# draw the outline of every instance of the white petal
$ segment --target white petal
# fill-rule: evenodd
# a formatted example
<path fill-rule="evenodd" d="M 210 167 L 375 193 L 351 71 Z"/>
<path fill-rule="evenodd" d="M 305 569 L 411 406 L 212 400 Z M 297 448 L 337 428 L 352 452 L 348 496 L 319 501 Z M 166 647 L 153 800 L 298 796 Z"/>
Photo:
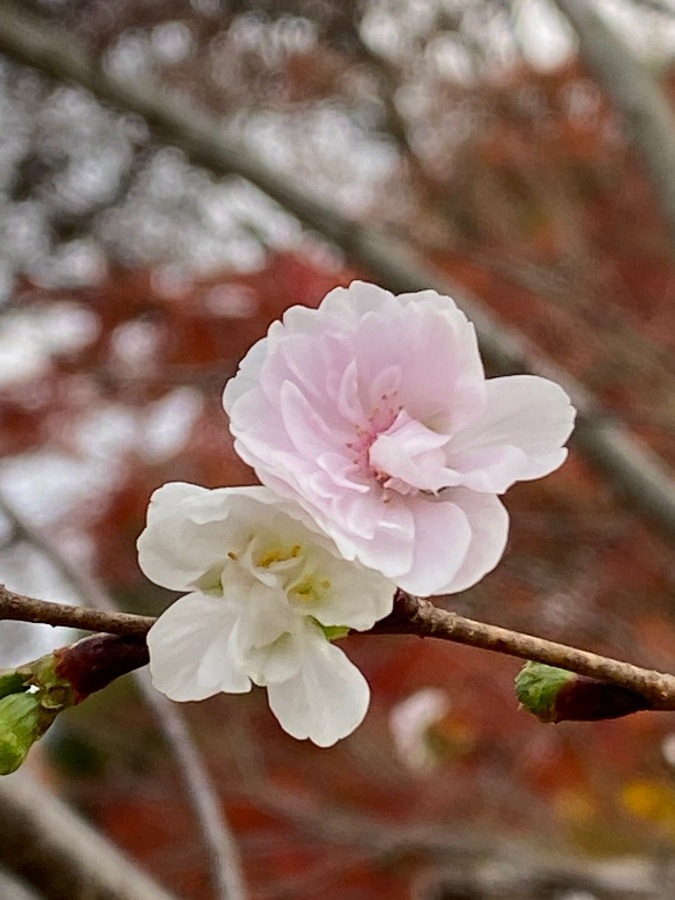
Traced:
<path fill-rule="evenodd" d="M 229 549 L 228 542 L 229 527 L 226 523 L 229 510 L 229 501 L 226 493 L 220 491 L 214 505 L 214 492 L 194 485 L 171 483 L 163 486 L 153 494 L 148 513 L 148 524 L 137 540 L 140 568 L 149 579 L 162 586 L 178 590 L 188 589 L 216 563 L 225 558 Z M 193 516 L 203 511 L 208 510 L 207 518 L 217 523 L 215 527 L 202 526 L 193 521 Z"/>
<path fill-rule="evenodd" d="M 233 643 L 244 659 L 252 648 L 261 648 L 270 645 L 294 625 L 295 617 L 288 603 L 286 595 L 280 590 L 260 585 L 253 588 L 248 588 L 246 595 L 238 598 L 239 611 L 236 624 L 233 629 Z"/>
<path fill-rule="evenodd" d="M 420 596 L 429 596 L 440 593 L 460 569 L 467 555 L 471 539 L 471 528 L 466 514 L 460 507 L 449 500 L 439 499 L 419 495 L 409 499 L 415 522 L 414 552 L 412 566 L 405 575 L 392 579 L 403 589 Z"/>
<path fill-rule="evenodd" d="M 177 590 L 188 590 L 205 574 L 226 561 L 228 552 L 235 548 L 242 535 L 254 524 L 258 526 L 275 515 L 280 502 L 273 492 L 259 486 L 210 490 L 190 484 L 170 483 L 158 489 L 152 496 L 148 514 L 148 524 L 137 540 L 140 568 L 149 579 L 162 586 Z"/>
<path fill-rule="evenodd" d="M 242 693 L 250 691 L 251 683 L 247 675 L 234 663 L 228 647 L 231 631 L 236 619 L 231 608 L 221 599 L 195 593 L 181 598 L 166 610 L 148 632 L 147 641 L 150 654 L 150 672 L 154 687 L 172 699 L 180 701 L 200 700 L 219 692 Z"/>
<path fill-rule="evenodd" d="M 171 482 L 163 485 L 154 491 L 150 499 L 147 514 L 147 524 L 150 525 L 171 517 L 176 507 L 185 500 L 201 499 L 208 494 L 208 489 L 193 484 L 180 482 Z"/>
<path fill-rule="evenodd" d="M 247 670 L 254 683 L 260 686 L 268 686 L 275 683 L 287 681 L 298 673 L 302 664 L 302 659 L 297 650 L 297 646 L 292 634 L 288 632 L 280 637 L 273 643 L 250 652 L 247 665 Z"/>
<path fill-rule="evenodd" d="M 319 589 L 317 602 L 301 602 L 294 604 L 297 611 L 305 615 L 311 615 L 324 626 L 340 626 L 362 631 L 367 630 L 392 611 L 395 583 L 376 572 L 365 568 L 356 563 L 350 563 L 345 560 L 331 560 L 324 556 L 317 564 L 313 577 L 330 585 L 326 590 Z"/>
<path fill-rule="evenodd" d="M 566 393 L 557 384 L 538 376 L 520 375 L 488 380 L 486 384 L 487 407 L 481 418 L 454 436 L 448 449 L 448 465 L 467 475 L 462 483 L 473 489 L 502 493 L 517 480 L 530 480 L 547 474 L 559 467 L 568 453 L 563 447 L 573 428 L 575 412 Z"/>
<path fill-rule="evenodd" d="M 477 583 L 498 564 L 505 550 L 508 535 L 509 521 L 508 514 L 501 501 L 494 495 L 456 488 L 448 492 L 452 502 L 461 508 L 467 516 L 471 532 L 470 544 L 465 558 L 455 575 L 443 586 L 439 589 L 438 593 L 456 593 L 467 589 Z"/>
<path fill-rule="evenodd" d="M 297 639 L 302 662 L 299 672 L 286 682 L 270 684 L 267 689 L 270 707 L 283 729 L 295 738 L 302 739 L 308 738 L 318 746 L 327 747 L 354 731 L 363 720 L 368 709 L 370 694 L 368 683 L 362 674 L 340 649 L 328 641 L 317 627 L 309 625 Z"/>

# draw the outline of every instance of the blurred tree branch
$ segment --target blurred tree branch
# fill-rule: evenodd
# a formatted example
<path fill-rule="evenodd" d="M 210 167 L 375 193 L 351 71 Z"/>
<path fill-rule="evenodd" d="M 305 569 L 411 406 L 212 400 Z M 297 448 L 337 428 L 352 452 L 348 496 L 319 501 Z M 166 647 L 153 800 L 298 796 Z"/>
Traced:
<path fill-rule="evenodd" d="M 675 139 L 675 118 L 667 97 L 646 67 L 642 65 L 622 39 L 610 28 L 587 0 L 553 0 L 570 22 L 578 35 L 580 54 L 605 90 L 624 120 L 630 139 L 641 157 L 670 232 L 672 245 L 675 252 Z"/>
<path fill-rule="evenodd" d="M 27 883 L 23 880 L 19 881 L 15 876 L 3 867 L 0 867 L 0 895 L 5 900 L 43 900 L 40 896 L 31 890 Z"/>
<path fill-rule="evenodd" d="M 247 146 L 222 136 L 219 124 L 151 82 L 124 80 L 104 71 L 68 33 L 51 24 L 47 27 L 4 1 L 0 5 L 0 52 L 55 79 L 75 81 L 96 95 L 102 101 L 142 115 L 157 134 L 183 150 L 194 162 L 220 174 L 236 174 L 249 180 L 302 221 L 339 246 L 347 256 L 372 274 L 383 286 L 397 293 L 431 288 L 455 297 L 477 328 L 483 352 L 492 375 L 528 371 L 555 379 L 566 388 L 579 412 L 574 440 L 577 449 L 600 470 L 616 492 L 668 537 L 675 537 L 675 482 L 660 458 L 634 437 L 619 419 L 607 413 L 584 387 L 526 344 L 519 334 L 503 325 L 474 297 L 467 294 L 416 257 L 405 244 L 350 219 L 284 174 L 280 176 L 255 158 Z M 673 212 L 675 222 L 675 186 L 671 185 Z"/>
<path fill-rule="evenodd" d="M 22 774 L 3 780 L 0 786 L 0 801 L 3 810 L 0 819 L 0 859 L 14 871 L 24 876 L 39 889 L 44 890 L 49 897 L 88 898 L 92 900 L 175 900 L 174 896 L 155 883 L 106 839 L 73 812 L 47 789 L 31 778 Z"/>
<path fill-rule="evenodd" d="M 257 783 L 242 795 L 266 812 L 283 816 L 288 825 L 309 841 L 328 841 L 334 845 L 369 851 L 370 857 L 391 865 L 403 859 L 423 858 L 443 867 L 441 872 L 435 866 L 423 880 L 428 888 L 419 890 L 419 896 L 433 900 L 454 896 L 443 891 L 457 889 L 456 898 L 498 897 L 502 900 L 525 900 L 526 896 L 537 898 L 578 890 L 609 898 L 625 897 L 629 900 L 662 900 L 662 886 L 667 883 L 673 866 L 668 859 L 656 862 L 635 858 L 621 858 L 605 862 L 560 855 L 540 845 L 533 847 L 501 837 L 492 830 L 486 835 L 463 827 L 458 829 L 451 825 L 396 823 L 362 815 L 304 797 L 268 782 L 261 786 Z M 497 866 L 501 871 L 501 878 L 494 878 Z"/>
<path fill-rule="evenodd" d="M 201 755 L 197 749 L 180 712 L 169 700 L 155 690 L 144 672 L 136 672 L 137 683 L 144 700 L 154 713 L 163 734 L 176 759 L 180 777 L 196 818 L 209 859 L 213 883 L 221 900 L 244 900 L 246 895 L 237 847 L 221 811 L 217 793 Z M 94 614 L 109 622 L 121 616 L 129 622 L 128 614 L 120 614 L 100 583 L 72 564 L 56 545 L 24 519 L 8 500 L 0 494 L 0 509 L 13 525 L 19 537 L 24 539 L 44 555 L 68 581 L 84 603 L 93 602 L 96 607 Z M 81 607 L 71 607 L 75 617 L 70 623 L 73 628 L 86 628 L 77 612 Z M 2 589 L 2 594 L 9 607 L 16 607 L 16 595 L 7 597 L 6 589 Z M 54 624 L 69 624 L 63 621 Z"/>

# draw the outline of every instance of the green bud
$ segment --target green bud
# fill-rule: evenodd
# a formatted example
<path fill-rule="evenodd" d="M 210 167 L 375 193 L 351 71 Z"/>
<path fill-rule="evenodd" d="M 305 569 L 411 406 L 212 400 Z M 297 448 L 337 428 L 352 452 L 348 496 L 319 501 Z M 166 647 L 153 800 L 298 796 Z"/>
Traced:
<path fill-rule="evenodd" d="M 31 693 L 14 693 L 0 699 L 0 775 L 10 774 L 19 768 L 24 761 L 32 745 L 42 733 L 42 711 L 38 697 Z"/>
<path fill-rule="evenodd" d="M 650 701 L 639 693 L 613 683 L 535 662 L 528 662 L 515 679 L 516 692 L 522 707 L 536 716 L 540 721 L 556 723 L 564 721 L 598 721 L 622 717 L 651 707 Z"/>
<path fill-rule="evenodd" d="M 537 717 L 542 722 L 558 722 L 556 711 L 556 701 L 559 693 L 563 687 L 576 677 L 574 673 L 566 670 L 530 661 L 521 670 L 515 680 L 516 695 L 522 707 Z"/>

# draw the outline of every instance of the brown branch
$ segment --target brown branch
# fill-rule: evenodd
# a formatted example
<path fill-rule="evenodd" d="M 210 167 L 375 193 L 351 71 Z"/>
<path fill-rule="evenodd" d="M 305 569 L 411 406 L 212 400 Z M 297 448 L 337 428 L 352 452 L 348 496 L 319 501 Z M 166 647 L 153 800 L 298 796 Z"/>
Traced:
<path fill-rule="evenodd" d="M 374 626 L 370 633 L 390 633 L 413 634 L 423 637 L 434 637 L 556 667 L 611 683 L 640 694 L 651 702 L 653 709 L 675 709 L 675 676 L 641 668 L 634 665 L 531 635 L 510 630 L 463 617 L 437 607 L 429 601 L 397 591 L 393 612 Z"/>
<path fill-rule="evenodd" d="M 120 78 L 102 69 L 97 58 L 81 47 L 73 36 L 52 22 L 46 25 L 5 0 L 0 3 L 0 52 L 53 78 L 77 83 L 105 103 L 143 116 L 154 133 L 183 150 L 191 161 L 221 175 L 235 174 L 250 181 L 301 221 L 340 247 L 347 257 L 373 275 L 383 286 L 397 293 L 431 288 L 454 297 L 476 326 L 484 356 L 492 375 L 528 371 L 555 379 L 565 387 L 578 411 L 574 445 L 602 473 L 617 494 L 669 537 L 675 538 L 675 485 L 671 473 L 658 456 L 636 439 L 620 420 L 606 412 L 585 388 L 525 343 L 521 335 L 495 318 L 481 303 L 437 271 L 421 262 L 408 246 L 387 235 L 353 221 L 286 174 L 278 174 L 259 160 L 247 145 L 224 137 L 220 124 L 152 82 Z"/>
<path fill-rule="evenodd" d="M 368 634 L 404 634 L 422 637 L 432 637 L 495 652 L 525 660 L 532 660 L 612 684 L 640 695 L 648 700 L 650 709 L 675 710 L 675 676 L 639 667 L 632 664 L 538 637 L 467 618 L 436 606 L 430 601 L 397 590 L 393 612 L 374 626 Z M 0 589 L 0 621 L 5 617 L 33 622 L 42 622 L 136 636 L 146 633 L 155 619 L 123 613 L 110 613 L 103 615 L 98 611 L 37 600 Z M 5 609 L 10 609 L 10 616 L 5 615 Z"/>
<path fill-rule="evenodd" d="M 10 620 L 45 624 L 73 628 L 86 631 L 99 632 L 127 636 L 144 636 L 155 620 L 151 617 L 140 616 L 121 612 L 110 613 L 104 611 L 31 598 L 15 593 L 0 584 L 0 620 Z"/>

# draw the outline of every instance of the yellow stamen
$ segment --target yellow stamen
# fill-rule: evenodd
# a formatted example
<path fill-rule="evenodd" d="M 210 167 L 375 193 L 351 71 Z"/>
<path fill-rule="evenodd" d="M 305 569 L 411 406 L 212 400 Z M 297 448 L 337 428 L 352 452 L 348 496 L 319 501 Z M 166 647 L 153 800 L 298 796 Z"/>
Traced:
<path fill-rule="evenodd" d="M 256 566 L 267 568 L 274 563 L 287 561 L 291 559 L 296 558 L 300 555 L 302 549 L 301 545 L 295 545 L 289 549 L 276 549 L 270 550 L 263 554 L 258 560 Z"/>
<path fill-rule="evenodd" d="M 331 584 L 330 580 L 326 579 L 316 582 L 308 578 L 293 589 L 293 593 L 298 596 L 302 602 L 311 603 L 318 603 L 322 598 L 322 594 L 330 588 Z"/>

